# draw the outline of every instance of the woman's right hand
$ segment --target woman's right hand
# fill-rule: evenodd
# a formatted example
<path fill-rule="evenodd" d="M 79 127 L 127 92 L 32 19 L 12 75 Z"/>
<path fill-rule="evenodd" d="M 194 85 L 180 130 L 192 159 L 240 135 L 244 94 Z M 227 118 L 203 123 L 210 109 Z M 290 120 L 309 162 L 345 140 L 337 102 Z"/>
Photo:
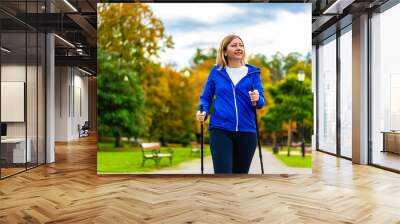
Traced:
<path fill-rule="evenodd" d="M 203 112 L 197 111 L 196 116 L 198 121 L 203 122 L 205 119 L 206 113 L 204 110 Z"/>

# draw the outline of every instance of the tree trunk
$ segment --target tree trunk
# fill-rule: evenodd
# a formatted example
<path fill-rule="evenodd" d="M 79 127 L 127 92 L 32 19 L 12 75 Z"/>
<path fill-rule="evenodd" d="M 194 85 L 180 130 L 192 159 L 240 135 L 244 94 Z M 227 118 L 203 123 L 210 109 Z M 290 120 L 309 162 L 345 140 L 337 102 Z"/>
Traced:
<path fill-rule="evenodd" d="M 161 137 L 160 140 L 161 146 L 165 147 L 166 145 L 164 137 Z"/>
<path fill-rule="evenodd" d="M 121 136 L 119 135 L 115 137 L 115 147 L 119 148 L 119 147 L 123 146 L 121 144 Z"/>
<path fill-rule="evenodd" d="M 288 132 L 287 147 L 288 147 L 287 150 L 287 156 L 290 156 L 291 140 L 292 142 L 291 135 L 291 127 L 292 121 L 293 120 L 289 119 L 288 124 Z"/>
<path fill-rule="evenodd" d="M 279 149 L 277 145 L 277 141 L 276 132 L 274 132 L 272 133 L 273 147 L 273 153 L 276 154 L 279 152 Z"/>

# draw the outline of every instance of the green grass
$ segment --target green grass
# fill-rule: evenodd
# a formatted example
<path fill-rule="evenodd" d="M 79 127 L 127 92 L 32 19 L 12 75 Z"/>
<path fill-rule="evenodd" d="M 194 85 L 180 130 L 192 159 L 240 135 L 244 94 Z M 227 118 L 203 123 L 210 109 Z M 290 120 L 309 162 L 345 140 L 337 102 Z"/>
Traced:
<path fill-rule="evenodd" d="M 157 169 L 153 160 L 147 160 L 143 168 L 141 167 L 142 159 L 142 153 L 138 147 L 134 147 L 126 143 L 120 148 L 115 148 L 113 142 L 98 142 L 99 149 L 97 155 L 97 172 L 147 172 L 156 171 Z M 307 154 L 305 158 L 301 157 L 300 148 L 291 149 L 292 155 L 287 157 L 287 147 L 282 147 L 279 154 L 273 155 L 289 167 L 300 168 L 312 168 L 312 160 L 311 155 Z M 200 158 L 200 153 L 194 153 L 190 156 L 191 147 L 179 147 L 175 146 L 170 148 L 174 149 L 173 167 L 178 165 L 181 163 Z M 162 158 L 158 170 L 166 167 L 170 167 L 169 160 L 168 158 Z M 209 146 L 205 144 L 204 156 L 209 156 L 210 154 Z M 272 147 L 264 147 L 262 148 L 268 151 L 272 151 Z M 162 148 L 161 151 L 166 151 L 166 148 Z"/>
<path fill-rule="evenodd" d="M 142 154 L 141 150 L 137 147 L 133 147 L 128 144 L 124 144 L 124 146 L 120 148 L 115 148 L 114 143 L 110 142 L 98 142 L 99 149 L 97 155 L 97 172 L 149 172 L 154 171 L 167 167 L 171 167 L 168 158 L 162 158 L 159 165 L 159 168 L 156 167 L 154 161 L 150 159 L 146 160 L 144 167 L 141 167 L 142 161 Z M 180 163 L 200 158 L 200 153 L 194 153 L 190 157 L 191 147 L 171 147 L 174 152 L 174 156 L 172 161 L 173 165 L 171 166 L 176 166 Z M 204 151 L 204 156 L 209 156 L 210 154 L 209 146 L 205 144 Z M 162 147 L 160 152 L 167 152 L 166 148 Z"/>
<path fill-rule="evenodd" d="M 288 158 L 287 153 L 287 147 L 281 147 L 279 153 L 280 154 L 274 154 L 275 158 L 279 159 L 281 161 L 286 165 L 289 167 L 298 168 L 311 168 L 312 166 L 312 157 L 310 154 L 306 154 L 304 158 L 301 155 L 301 149 L 299 148 L 291 148 L 291 154 Z M 268 151 L 272 152 L 272 147 L 270 146 L 268 147 L 262 147 L 264 148 Z"/>
<path fill-rule="evenodd" d="M 97 144 L 100 150 L 101 149 L 108 149 L 106 148 L 110 149 L 114 148 L 114 144 L 116 143 L 113 142 L 98 142 Z M 129 145 L 125 143 L 123 144 L 125 148 L 126 147 L 128 146 L 129 148 Z"/>
<path fill-rule="evenodd" d="M 288 157 L 285 152 L 285 154 L 275 154 L 275 157 L 280 160 L 286 165 L 289 167 L 300 168 L 311 168 L 312 166 L 312 160 L 311 155 L 306 154 L 304 158 L 300 155 L 292 155 Z"/>

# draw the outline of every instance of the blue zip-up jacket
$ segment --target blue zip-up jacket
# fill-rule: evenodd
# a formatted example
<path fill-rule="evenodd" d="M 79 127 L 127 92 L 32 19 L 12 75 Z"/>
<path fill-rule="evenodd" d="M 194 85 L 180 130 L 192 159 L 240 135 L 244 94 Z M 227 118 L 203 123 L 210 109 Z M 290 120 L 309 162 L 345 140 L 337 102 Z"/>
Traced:
<path fill-rule="evenodd" d="M 206 113 L 206 120 L 214 97 L 215 96 L 214 108 L 210 120 L 209 129 L 217 128 L 230 131 L 249 132 L 256 132 L 256 128 L 254 110 L 249 94 L 252 84 L 259 93 L 259 100 L 257 101 L 256 108 L 259 109 L 263 107 L 265 103 L 264 93 L 260 76 L 260 69 L 250 64 L 245 64 L 248 68 L 248 73 L 235 86 L 227 73 L 225 68 L 220 69 L 219 65 L 215 65 L 210 72 L 198 105 L 198 111 L 201 107 L 201 105 Z"/>

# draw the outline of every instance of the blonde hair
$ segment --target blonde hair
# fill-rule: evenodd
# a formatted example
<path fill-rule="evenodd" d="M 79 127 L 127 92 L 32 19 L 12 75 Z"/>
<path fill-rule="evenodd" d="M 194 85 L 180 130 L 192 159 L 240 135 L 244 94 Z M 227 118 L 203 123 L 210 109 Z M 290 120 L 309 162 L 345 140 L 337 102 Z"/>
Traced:
<path fill-rule="evenodd" d="M 241 40 L 243 44 L 243 42 L 242 40 L 239 36 L 232 34 L 223 38 L 223 39 L 220 44 L 217 55 L 216 59 L 216 63 L 219 65 L 219 69 L 221 69 L 227 66 L 228 64 L 228 59 L 226 55 L 225 57 L 225 53 L 227 49 L 228 44 L 232 42 L 233 39 L 237 38 Z M 243 53 L 243 56 L 240 62 L 241 62 L 241 65 L 247 64 L 245 50 Z"/>

